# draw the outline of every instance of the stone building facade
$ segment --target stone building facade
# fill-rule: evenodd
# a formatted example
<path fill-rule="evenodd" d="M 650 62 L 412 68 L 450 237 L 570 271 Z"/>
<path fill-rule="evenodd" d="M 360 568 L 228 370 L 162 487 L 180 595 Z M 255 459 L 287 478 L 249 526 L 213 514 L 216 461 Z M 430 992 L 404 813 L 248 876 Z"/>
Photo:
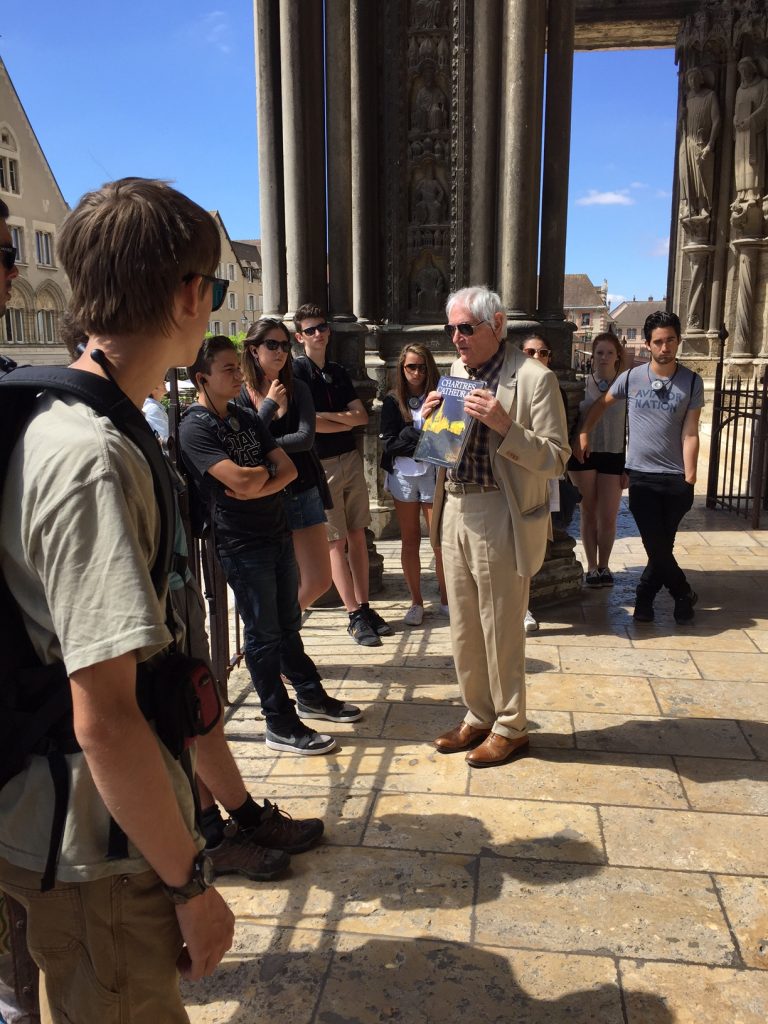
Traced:
<path fill-rule="evenodd" d="M 0 59 L 0 196 L 10 209 L 8 223 L 17 253 L 18 276 L 14 282 L 11 300 L 5 316 L 0 323 L 0 343 L 4 352 L 20 363 L 65 363 L 69 359 L 60 338 L 60 319 L 69 299 L 70 289 L 65 273 L 58 264 L 56 254 L 57 234 L 68 208 L 4 65 Z"/>
<path fill-rule="evenodd" d="M 263 307 L 261 280 L 261 261 L 258 241 L 232 241 L 218 211 L 210 211 L 219 229 L 221 245 L 221 258 L 215 275 L 230 281 L 224 305 L 212 314 L 208 326 L 209 333 L 233 336 L 246 332 L 251 323 L 262 315 Z"/>
<path fill-rule="evenodd" d="M 679 70 L 678 139 L 670 271 L 672 306 L 679 311 L 684 328 L 686 362 L 711 375 L 719 350 L 718 332 L 723 323 L 730 334 L 727 353 L 743 373 L 759 372 L 768 361 L 768 22 L 768 8 L 763 0 L 706 0 L 683 23 L 678 36 L 676 53 Z"/>

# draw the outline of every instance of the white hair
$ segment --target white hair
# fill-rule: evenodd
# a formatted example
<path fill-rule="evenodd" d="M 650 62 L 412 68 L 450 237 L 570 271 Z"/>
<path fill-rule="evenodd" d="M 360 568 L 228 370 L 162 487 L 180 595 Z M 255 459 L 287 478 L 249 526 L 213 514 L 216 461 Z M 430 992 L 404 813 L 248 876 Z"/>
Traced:
<path fill-rule="evenodd" d="M 487 285 L 476 285 L 459 289 L 449 295 L 446 304 L 446 314 L 450 319 L 451 309 L 457 303 L 466 307 L 477 321 L 489 321 L 493 327 L 495 315 L 499 313 L 503 313 L 503 320 L 500 338 L 505 338 L 507 334 L 507 320 L 505 308 L 499 295 L 491 290 Z"/>

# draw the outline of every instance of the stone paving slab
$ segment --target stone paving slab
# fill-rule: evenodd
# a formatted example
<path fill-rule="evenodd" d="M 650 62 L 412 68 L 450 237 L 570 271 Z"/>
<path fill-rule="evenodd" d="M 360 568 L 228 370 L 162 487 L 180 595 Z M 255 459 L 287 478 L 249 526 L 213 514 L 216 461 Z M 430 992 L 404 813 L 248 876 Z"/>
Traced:
<path fill-rule="evenodd" d="M 659 598 L 655 623 L 640 626 L 631 619 L 634 589 L 645 555 L 623 502 L 615 551 L 616 587 L 582 594 L 580 601 L 538 611 L 541 627 L 526 644 L 531 751 L 500 770 L 472 771 L 461 754 L 440 756 L 430 741 L 463 718 L 450 651 L 450 623 L 429 613 L 420 629 L 401 623 L 409 603 L 400 576 L 398 542 L 380 542 L 387 590 L 373 602 L 396 629 L 378 649 L 361 649 L 349 639 L 343 610 L 311 611 L 302 635 L 332 694 L 362 706 L 363 721 L 343 726 L 316 723 L 339 740 L 339 749 L 326 757 L 300 758 L 267 750 L 258 704 L 243 670 L 232 674 L 227 729 L 249 789 L 257 800 L 268 796 L 297 817 L 323 816 L 327 838 L 321 847 L 293 858 L 290 874 L 268 885 L 227 878 L 220 882 L 237 915 L 235 945 L 213 978 L 183 988 L 193 1024 L 522 1024 L 764 1024 L 768 1015 L 768 601 L 768 531 L 752 532 L 728 517 L 706 511 L 696 502 L 675 548 L 701 597 L 693 625 L 676 626 L 669 598 Z M 428 605 L 437 599 L 431 577 L 425 591 Z M 422 564 L 432 564 L 425 540 Z"/>

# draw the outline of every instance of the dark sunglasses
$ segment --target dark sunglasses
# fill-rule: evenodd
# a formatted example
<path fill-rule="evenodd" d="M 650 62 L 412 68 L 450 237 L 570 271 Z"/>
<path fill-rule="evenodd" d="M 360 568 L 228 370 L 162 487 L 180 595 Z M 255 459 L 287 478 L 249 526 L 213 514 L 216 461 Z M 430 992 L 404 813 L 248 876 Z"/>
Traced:
<path fill-rule="evenodd" d="M 15 247 L 8 245 L 2 245 L 0 248 L 0 261 L 6 271 L 10 271 L 14 268 L 17 256 L 17 251 Z"/>
<path fill-rule="evenodd" d="M 465 323 L 461 323 L 453 325 L 449 324 L 444 325 L 444 330 L 449 340 L 453 340 L 454 334 L 457 330 L 463 337 L 469 337 L 473 335 L 477 327 L 490 321 L 482 320 L 475 324 Z"/>
<path fill-rule="evenodd" d="M 327 332 L 329 329 L 329 324 L 325 322 L 311 327 L 303 328 L 302 331 L 305 335 L 312 337 L 316 332 L 323 333 Z"/>
<path fill-rule="evenodd" d="M 183 277 L 184 283 L 187 283 L 197 276 L 206 281 L 210 282 L 212 286 L 212 303 L 211 312 L 217 311 L 223 304 L 228 290 L 229 284 L 228 280 L 205 274 L 199 273 L 189 273 Z"/>
<path fill-rule="evenodd" d="M 411 372 L 418 373 L 426 372 L 426 364 L 420 364 L 404 364 L 404 369 Z"/>
<path fill-rule="evenodd" d="M 532 357 L 536 357 L 536 356 L 549 358 L 552 354 L 550 350 L 542 349 L 527 348 L 523 350 L 523 351 L 526 356 Z"/>
<path fill-rule="evenodd" d="M 291 345 L 290 341 L 280 341 L 273 339 L 267 339 L 261 343 L 270 351 L 276 351 L 279 349 L 284 353 L 291 353 Z"/>

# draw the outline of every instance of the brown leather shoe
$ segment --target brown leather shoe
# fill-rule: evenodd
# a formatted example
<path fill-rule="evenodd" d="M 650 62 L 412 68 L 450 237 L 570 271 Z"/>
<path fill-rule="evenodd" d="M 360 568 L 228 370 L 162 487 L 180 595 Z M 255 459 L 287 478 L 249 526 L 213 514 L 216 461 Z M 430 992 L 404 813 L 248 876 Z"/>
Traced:
<path fill-rule="evenodd" d="M 440 753 L 453 753 L 468 749 L 486 739 L 490 733 L 490 728 L 477 728 L 463 722 L 455 728 L 441 735 L 434 740 L 434 745 Z"/>
<path fill-rule="evenodd" d="M 481 745 L 467 755 L 466 760 L 471 766 L 481 768 L 505 764 L 515 756 L 527 750 L 530 738 L 526 735 L 510 739 L 500 734 L 491 732 Z"/>

